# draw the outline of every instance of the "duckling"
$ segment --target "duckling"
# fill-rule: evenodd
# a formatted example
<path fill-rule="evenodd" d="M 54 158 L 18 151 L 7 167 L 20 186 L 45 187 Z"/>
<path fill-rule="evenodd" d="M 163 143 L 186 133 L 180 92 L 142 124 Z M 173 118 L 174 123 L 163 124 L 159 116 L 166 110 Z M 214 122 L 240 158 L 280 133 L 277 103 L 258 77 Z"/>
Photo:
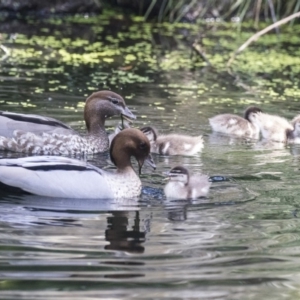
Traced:
<path fill-rule="evenodd" d="M 168 200 L 169 199 L 195 199 L 201 197 L 205 197 L 208 195 L 211 184 L 207 175 L 197 174 L 190 177 L 189 172 L 187 169 L 181 166 L 177 166 L 170 170 L 167 174 L 169 179 L 168 183 L 164 186 L 164 192 Z"/>
<path fill-rule="evenodd" d="M 127 128 L 131 128 L 131 121 L 127 119 L 128 120 L 123 120 L 120 122 L 118 124 L 115 128 L 113 132 L 111 132 L 108 136 L 109 140 L 109 144 L 111 144 L 112 141 L 115 136 L 124 129 Z"/>
<path fill-rule="evenodd" d="M 293 125 L 293 130 L 288 132 L 287 139 L 288 137 L 288 143 L 295 144 L 300 144 L 300 115 L 296 115 L 291 122 L 292 127 Z"/>
<path fill-rule="evenodd" d="M 0 149 L 30 154 L 49 155 L 83 155 L 107 151 L 109 147 L 109 140 L 104 125 L 106 118 L 116 115 L 121 115 L 132 119 L 136 118 L 126 105 L 124 99 L 119 95 L 110 91 L 100 91 L 93 94 L 87 98 L 84 110 L 84 117 L 88 133 L 87 136 L 81 136 L 69 127 L 61 122 L 54 119 L 35 115 L 29 115 L 9 113 L 4 113 L 0 114 L 0 122 L 4 127 L 0 133 L 5 135 L 0 137 Z M 11 133 L 13 137 L 9 137 Z"/>
<path fill-rule="evenodd" d="M 243 117 L 238 116 L 233 114 L 223 114 L 217 115 L 211 118 L 209 118 L 209 122 L 211 127 L 213 131 L 242 138 L 259 139 L 260 135 L 260 129 L 258 125 L 254 124 L 251 120 L 251 116 L 262 111 L 256 107 L 248 107 L 245 112 Z"/>
<path fill-rule="evenodd" d="M 134 170 L 131 163 L 132 155 L 137 160 L 139 168 L 139 175 L 145 160 L 155 169 L 155 165 L 150 155 L 150 144 L 147 138 L 140 130 L 131 128 L 132 129 L 125 129 L 121 132 L 113 139 L 110 150 L 110 155 L 112 162 L 117 166 L 117 171 L 113 173 L 101 169 L 86 162 L 59 156 L 37 156 L 13 159 L 0 159 L 0 182 L 5 187 L 9 186 L 33 194 L 50 197 L 71 198 L 106 199 L 113 198 L 130 198 L 139 196 L 141 192 L 141 182 Z"/>
<path fill-rule="evenodd" d="M 180 134 L 176 134 L 158 135 L 158 133 L 152 126 L 148 126 L 140 129 L 147 137 L 149 139 L 151 147 L 151 153 L 155 153 L 165 155 L 187 155 L 185 156 L 194 155 L 201 151 L 204 146 L 203 144 L 203 140 L 202 136 L 189 136 Z"/>
<path fill-rule="evenodd" d="M 280 116 L 267 114 L 260 111 L 256 112 L 256 113 L 249 116 L 251 123 L 258 127 L 261 133 L 262 138 L 268 141 L 278 142 L 282 143 L 286 143 L 291 133 L 294 129 L 293 125 L 286 119 Z"/>

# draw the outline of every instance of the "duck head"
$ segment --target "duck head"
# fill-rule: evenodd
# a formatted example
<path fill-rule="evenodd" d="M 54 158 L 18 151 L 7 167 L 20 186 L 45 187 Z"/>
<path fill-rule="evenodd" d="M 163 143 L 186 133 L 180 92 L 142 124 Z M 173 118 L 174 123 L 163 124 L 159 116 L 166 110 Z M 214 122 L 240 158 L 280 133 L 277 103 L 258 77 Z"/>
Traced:
<path fill-rule="evenodd" d="M 111 161 L 116 165 L 119 171 L 124 171 L 128 167 L 132 167 L 131 162 L 131 156 L 135 157 L 138 163 L 139 167 L 139 174 L 141 174 L 141 169 L 144 163 L 144 162 L 148 164 L 155 169 L 156 167 L 150 154 L 150 144 L 147 138 L 140 130 L 133 128 L 127 128 L 122 131 L 115 136 L 111 143 L 110 152 Z"/>
<path fill-rule="evenodd" d="M 130 111 L 125 102 L 123 98 L 118 94 L 111 91 L 104 90 L 96 92 L 89 96 L 86 100 L 84 111 L 84 117 L 88 131 L 90 134 L 97 133 L 100 127 L 103 128 L 104 124 L 106 118 L 116 115 L 120 115 L 126 118 L 131 119 L 136 119 L 136 116 Z"/>
<path fill-rule="evenodd" d="M 151 143 L 155 142 L 157 138 L 157 132 L 154 128 L 150 126 L 145 126 L 147 127 L 142 127 L 140 130 L 145 134 L 149 141 Z"/>
<path fill-rule="evenodd" d="M 260 108 L 253 106 L 247 108 L 244 114 L 244 118 L 250 122 L 252 122 L 253 119 L 257 113 L 262 113 L 262 110 Z"/>
<path fill-rule="evenodd" d="M 287 133 L 288 138 L 295 138 L 300 137 L 300 115 L 297 115 L 291 122 L 292 125 L 294 129 L 291 131 L 287 132 Z"/>
<path fill-rule="evenodd" d="M 173 168 L 167 173 L 166 174 L 170 181 L 174 181 L 184 183 L 182 184 L 187 185 L 189 181 L 189 173 L 187 169 L 181 166 L 177 166 Z"/>

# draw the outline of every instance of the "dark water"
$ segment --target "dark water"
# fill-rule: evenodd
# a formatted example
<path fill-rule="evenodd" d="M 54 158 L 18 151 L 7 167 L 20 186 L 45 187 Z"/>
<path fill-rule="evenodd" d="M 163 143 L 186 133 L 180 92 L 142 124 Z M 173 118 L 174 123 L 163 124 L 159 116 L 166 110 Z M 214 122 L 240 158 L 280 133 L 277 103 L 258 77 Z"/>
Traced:
<path fill-rule="evenodd" d="M 130 108 L 134 110 L 139 117 L 134 126 L 152 124 L 162 132 L 180 132 L 193 135 L 204 134 L 205 147 L 201 154 L 191 157 L 170 157 L 154 156 L 157 167 L 156 171 L 145 168 L 142 177 L 144 189 L 139 202 L 128 200 L 111 201 L 50 199 L 26 195 L 0 194 L 0 297 L 7 299 L 163 299 L 299 299 L 300 246 L 299 147 L 274 144 L 253 143 L 212 135 L 208 125 L 208 117 L 221 112 L 233 112 L 241 114 L 245 107 L 251 103 L 258 104 L 266 111 L 290 118 L 297 114 L 300 106 L 296 101 L 290 101 L 288 106 L 270 96 L 260 98 L 260 94 L 250 94 L 234 86 L 230 78 L 219 77 L 209 70 L 204 73 L 185 70 L 151 74 L 151 82 L 122 83 L 97 80 L 95 74 L 108 74 L 112 72 L 100 65 L 88 65 L 70 66 L 61 62 L 52 61 L 45 70 L 39 70 L 40 61 L 31 59 L 27 62 L 14 62 L 8 58 L 1 62 L 0 79 L 0 109 L 48 115 L 66 122 L 78 130 L 85 130 L 82 118 L 83 102 L 86 96 L 92 92 L 104 88 L 110 88 L 122 94 Z M 162 191 L 164 185 L 162 172 L 178 164 L 186 166 L 193 172 L 199 171 L 214 176 L 224 176 L 228 181 L 214 182 L 208 198 L 194 201 L 166 201 Z M 105 155 L 90 157 L 91 162 L 100 165 L 107 164 Z M 117 118 L 106 122 L 110 131 L 118 122 Z M 199 93 L 199 84 L 204 82 L 208 88 Z M 55 73 L 58 67 L 65 69 L 62 73 Z"/>

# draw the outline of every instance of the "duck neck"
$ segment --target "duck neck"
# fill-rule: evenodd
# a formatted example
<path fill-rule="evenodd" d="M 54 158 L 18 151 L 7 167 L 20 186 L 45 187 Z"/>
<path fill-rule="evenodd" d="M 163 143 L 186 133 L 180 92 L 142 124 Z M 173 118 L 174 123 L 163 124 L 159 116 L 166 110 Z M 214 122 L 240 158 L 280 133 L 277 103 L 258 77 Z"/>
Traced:
<path fill-rule="evenodd" d="M 95 136 L 107 136 L 105 129 L 105 125 L 104 127 L 105 121 L 105 117 L 104 115 L 99 118 L 99 115 L 97 119 L 96 118 L 90 121 L 89 124 L 86 124 L 87 126 L 88 131 L 88 135 Z"/>
<path fill-rule="evenodd" d="M 136 173 L 133 168 L 131 162 L 131 155 L 125 152 L 115 152 L 113 156 L 113 161 L 114 163 L 117 167 L 117 171 L 119 174 L 123 174 L 126 173 L 127 175 L 131 173 L 135 175 L 133 176 L 137 176 Z"/>
<path fill-rule="evenodd" d="M 131 162 L 130 157 L 126 152 L 126 154 L 124 153 L 125 154 L 115 157 L 115 163 L 118 169 L 118 173 L 127 173 L 134 172 Z"/>
<path fill-rule="evenodd" d="M 108 101 L 99 101 L 89 100 L 91 101 L 87 103 L 85 107 L 84 113 L 84 117 L 89 136 L 90 135 L 99 135 L 106 134 L 105 129 L 105 120 L 106 118 L 114 115 L 115 114 L 111 109 L 109 105 L 111 104 L 106 102 Z"/>

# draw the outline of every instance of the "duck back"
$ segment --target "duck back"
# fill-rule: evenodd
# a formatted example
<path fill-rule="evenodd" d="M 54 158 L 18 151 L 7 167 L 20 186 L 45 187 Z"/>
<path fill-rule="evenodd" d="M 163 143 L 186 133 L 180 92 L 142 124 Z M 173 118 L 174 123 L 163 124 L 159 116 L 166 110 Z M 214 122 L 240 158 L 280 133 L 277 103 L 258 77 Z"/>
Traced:
<path fill-rule="evenodd" d="M 221 114 L 213 117 L 209 119 L 209 122 L 211 127 L 213 131 L 221 133 L 238 137 L 241 137 L 254 139 L 258 139 L 259 137 L 260 131 L 259 133 L 259 128 L 256 127 L 246 119 L 237 115 L 231 114 Z"/>
<path fill-rule="evenodd" d="M 113 194 L 105 178 L 105 172 L 100 169 L 94 167 L 92 168 L 86 163 L 74 160 L 70 160 L 67 162 L 56 160 L 51 160 L 40 163 L 28 162 L 23 165 L 21 161 L 14 166 L 8 165 L 7 166 L 1 165 L 0 168 L 1 172 L 0 177 L 1 182 L 9 186 L 13 186 L 29 193 L 50 197 L 75 198 L 113 198 Z M 1 160 L 2 165 L 6 161 L 7 161 L 11 164 L 13 160 Z"/>
<path fill-rule="evenodd" d="M 204 146 L 203 144 L 203 140 L 202 136 L 189 136 L 177 134 L 171 134 L 167 135 L 158 135 L 156 142 L 151 143 L 151 152 L 163 155 L 194 155 L 202 150 Z"/>
<path fill-rule="evenodd" d="M 62 134 L 68 135 L 76 133 L 75 131 L 65 124 L 60 121 L 53 118 L 42 116 L 30 114 L 13 113 L 9 112 L 0 111 L 0 136 L 12 138 L 15 130 L 19 130 L 21 129 L 26 132 L 31 132 L 37 134 L 41 134 L 47 132 L 57 133 Z"/>
<path fill-rule="evenodd" d="M 288 133 L 294 129 L 292 125 L 284 118 L 279 116 L 267 114 L 265 113 L 260 113 L 253 116 L 252 121 L 254 123 L 259 127 L 263 138 L 267 140 L 270 140 L 276 142 L 286 142 L 288 137 Z"/>

